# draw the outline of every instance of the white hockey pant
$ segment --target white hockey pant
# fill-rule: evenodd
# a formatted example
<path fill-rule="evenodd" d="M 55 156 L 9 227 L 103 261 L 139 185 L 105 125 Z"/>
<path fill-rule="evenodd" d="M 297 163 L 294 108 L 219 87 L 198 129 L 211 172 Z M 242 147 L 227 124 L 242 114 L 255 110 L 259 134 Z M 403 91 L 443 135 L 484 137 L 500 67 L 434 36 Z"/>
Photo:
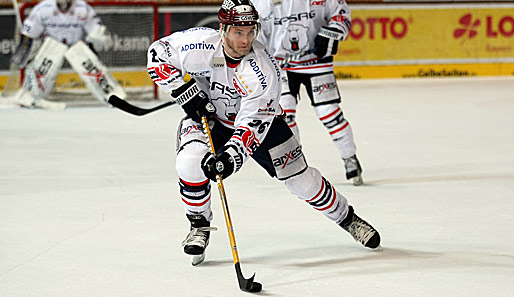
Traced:
<path fill-rule="evenodd" d="M 340 108 L 338 103 L 332 103 L 332 104 L 313 106 L 318 117 L 327 130 L 332 140 L 339 151 L 341 158 L 346 159 L 356 154 L 356 148 L 351 127 L 348 121 L 344 118 L 342 110 Z"/>
<path fill-rule="evenodd" d="M 308 167 L 307 170 L 300 174 L 285 180 L 285 183 L 290 192 L 306 202 L 316 210 L 321 212 L 328 218 L 338 224 L 342 222 L 348 213 L 348 202 L 346 198 L 336 191 L 334 187 L 322 176 L 318 170 L 312 167 Z"/>
<path fill-rule="evenodd" d="M 201 168 L 200 163 L 204 155 L 209 151 L 206 144 L 199 142 L 191 142 L 185 146 L 177 155 L 176 164 L 176 168 L 179 179 L 179 184 L 180 194 L 186 213 L 186 214 L 203 215 L 208 221 L 212 221 L 213 215 L 211 209 L 211 193 L 210 180 L 206 178 Z"/>

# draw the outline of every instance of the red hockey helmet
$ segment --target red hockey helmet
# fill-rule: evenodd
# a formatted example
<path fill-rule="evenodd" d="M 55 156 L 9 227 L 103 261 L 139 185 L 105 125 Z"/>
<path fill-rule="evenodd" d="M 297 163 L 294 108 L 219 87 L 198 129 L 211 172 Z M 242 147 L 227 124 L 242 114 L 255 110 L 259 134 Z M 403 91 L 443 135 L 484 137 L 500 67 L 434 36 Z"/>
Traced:
<path fill-rule="evenodd" d="M 253 5 L 249 0 L 224 0 L 218 14 L 218 18 L 223 25 L 243 26 L 247 26 L 256 25 L 258 22 L 259 16 L 257 11 Z"/>

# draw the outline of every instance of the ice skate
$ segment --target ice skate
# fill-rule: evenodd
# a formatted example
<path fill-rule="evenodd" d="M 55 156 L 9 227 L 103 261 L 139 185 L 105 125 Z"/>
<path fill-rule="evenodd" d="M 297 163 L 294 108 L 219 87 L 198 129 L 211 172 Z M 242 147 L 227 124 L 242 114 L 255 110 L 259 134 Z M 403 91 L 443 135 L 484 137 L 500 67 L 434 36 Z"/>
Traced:
<path fill-rule="evenodd" d="M 353 185 L 358 186 L 363 184 L 363 180 L 361 175 L 362 173 L 362 169 L 356 155 L 353 156 L 349 158 L 343 159 L 345 164 L 346 172 L 346 176 L 347 180 L 352 180 L 353 184 Z"/>
<path fill-rule="evenodd" d="M 380 243 L 381 239 L 379 233 L 371 225 L 355 214 L 352 206 L 349 206 L 348 216 L 339 224 L 342 228 L 351 234 L 354 239 L 362 244 L 366 247 L 373 249 L 377 249 L 380 247 Z"/>
<path fill-rule="evenodd" d="M 186 215 L 191 223 L 190 231 L 186 238 L 182 243 L 185 253 L 192 256 L 192 265 L 195 266 L 201 263 L 205 260 L 205 250 L 209 243 L 210 231 L 214 231 L 218 229 L 215 227 L 210 227 L 210 223 L 204 217 L 200 215 Z"/>

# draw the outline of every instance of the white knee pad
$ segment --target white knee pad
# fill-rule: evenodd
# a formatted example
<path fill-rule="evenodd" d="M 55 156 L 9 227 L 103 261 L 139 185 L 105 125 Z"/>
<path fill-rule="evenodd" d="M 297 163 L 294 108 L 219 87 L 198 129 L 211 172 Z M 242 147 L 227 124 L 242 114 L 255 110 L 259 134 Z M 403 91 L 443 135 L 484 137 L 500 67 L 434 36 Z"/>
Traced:
<path fill-rule="evenodd" d="M 202 170 L 200 165 L 201 161 L 204 156 L 209 150 L 206 144 L 199 142 L 191 142 L 183 147 L 183 148 L 178 154 L 176 160 L 176 168 L 178 176 L 182 179 L 189 182 L 201 182 L 207 179 L 204 174 Z"/>

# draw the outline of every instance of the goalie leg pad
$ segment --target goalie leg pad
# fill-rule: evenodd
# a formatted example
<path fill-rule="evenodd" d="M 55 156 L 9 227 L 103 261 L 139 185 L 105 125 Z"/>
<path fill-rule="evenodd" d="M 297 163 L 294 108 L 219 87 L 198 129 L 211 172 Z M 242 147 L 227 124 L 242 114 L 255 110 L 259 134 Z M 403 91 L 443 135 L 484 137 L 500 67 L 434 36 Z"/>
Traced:
<path fill-rule="evenodd" d="M 64 55 L 68 48 L 66 45 L 50 37 L 47 37 L 31 63 L 27 67 L 25 73 L 26 77 L 23 84 L 23 88 L 31 93 L 34 99 L 33 105 L 35 104 L 41 99 L 47 96 L 52 90 L 55 84 L 57 78 L 58 72 L 62 65 L 64 59 Z"/>
<path fill-rule="evenodd" d="M 121 86 L 108 71 L 107 67 L 103 64 L 88 46 L 84 42 L 79 41 L 66 52 L 65 57 L 75 71 L 77 72 L 88 88 L 99 101 L 106 104 L 111 95 L 115 95 L 120 98 L 124 99 L 127 95 Z"/>

